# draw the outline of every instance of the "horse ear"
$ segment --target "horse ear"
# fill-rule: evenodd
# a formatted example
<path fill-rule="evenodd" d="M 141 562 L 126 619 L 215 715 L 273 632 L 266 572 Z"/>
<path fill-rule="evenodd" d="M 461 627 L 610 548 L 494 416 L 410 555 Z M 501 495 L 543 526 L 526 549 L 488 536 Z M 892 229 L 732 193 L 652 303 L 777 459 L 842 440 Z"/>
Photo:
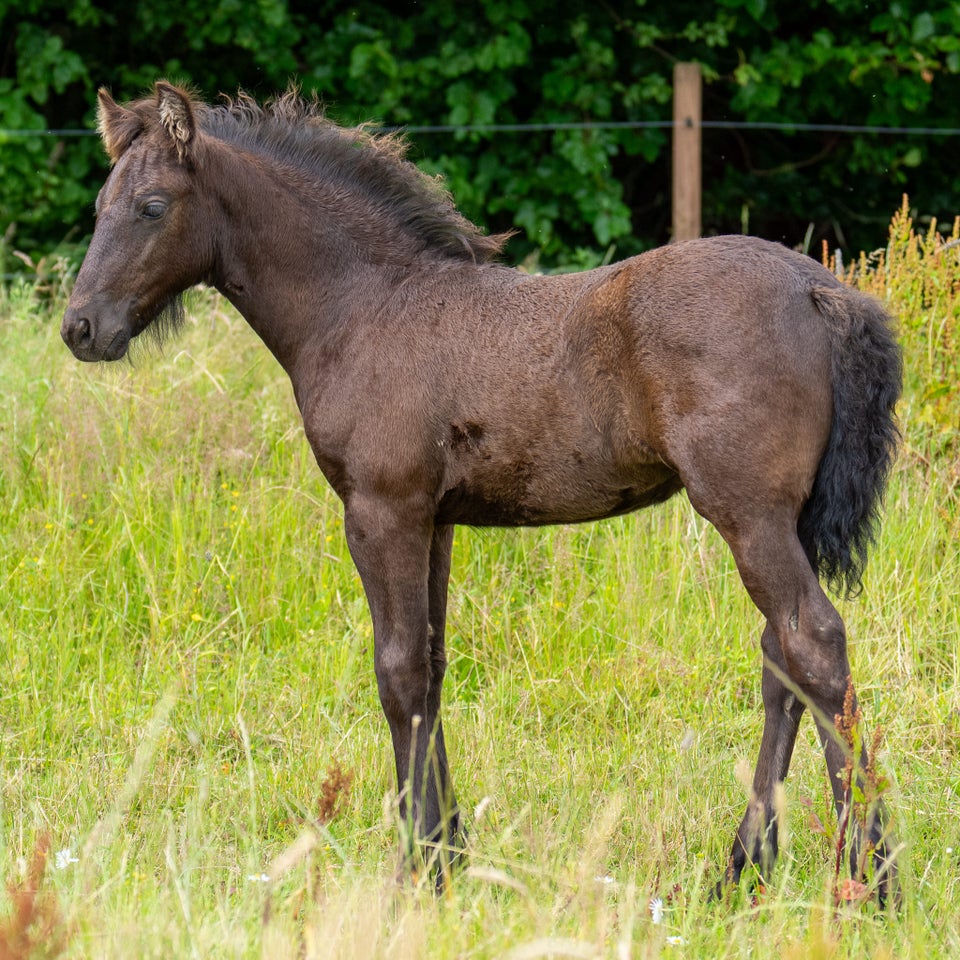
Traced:
<path fill-rule="evenodd" d="M 160 120 L 161 124 L 171 138 L 181 162 L 188 158 L 196 133 L 196 120 L 192 99 L 187 92 L 164 81 L 158 81 L 155 86 Z"/>
<path fill-rule="evenodd" d="M 110 162 L 114 164 L 143 130 L 143 120 L 137 114 L 118 105 L 112 98 L 106 88 L 100 88 L 98 92 L 98 129 Z"/>

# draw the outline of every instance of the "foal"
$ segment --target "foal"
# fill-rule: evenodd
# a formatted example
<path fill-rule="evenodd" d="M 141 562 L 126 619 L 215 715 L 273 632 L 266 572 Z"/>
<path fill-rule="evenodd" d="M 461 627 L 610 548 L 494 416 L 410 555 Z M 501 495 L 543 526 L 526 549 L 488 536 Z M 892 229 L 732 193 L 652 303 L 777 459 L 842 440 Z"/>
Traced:
<path fill-rule="evenodd" d="M 838 811 L 847 801 L 840 781 L 847 755 L 834 730 L 850 676 L 844 625 L 819 583 L 857 590 L 898 438 L 893 415 L 901 380 L 900 352 L 881 306 L 843 285 L 815 261 L 778 245 L 738 235 L 678 244 L 575 276 L 531 276 L 495 262 L 504 238 L 486 236 L 458 213 L 442 188 L 404 159 L 397 139 L 337 127 L 292 92 L 263 107 L 244 95 L 215 108 L 183 90 L 160 81 L 151 97 L 123 107 L 99 93 L 99 129 L 113 166 L 97 201 L 97 226 L 63 320 L 62 337 L 81 361 L 116 360 L 189 286 L 206 281 L 231 299 L 290 376 L 316 462 L 344 503 L 346 537 L 372 611 L 377 685 L 393 742 L 402 813 L 423 850 L 438 850 L 442 869 L 458 847 L 461 819 L 451 782 L 440 713 L 447 587 L 454 525 L 538 525 L 603 519 L 662 501 L 681 490 L 729 544 L 745 587 L 766 621 L 761 637 L 764 727 L 750 803 L 734 838 L 726 879 L 735 883 L 748 863 L 769 871 L 777 851 L 774 791 L 786 776 L 801 716 L 808 706 L 818 727 Z M 893 872 L 877 815 L 867 835 L 886 881 Z"/>

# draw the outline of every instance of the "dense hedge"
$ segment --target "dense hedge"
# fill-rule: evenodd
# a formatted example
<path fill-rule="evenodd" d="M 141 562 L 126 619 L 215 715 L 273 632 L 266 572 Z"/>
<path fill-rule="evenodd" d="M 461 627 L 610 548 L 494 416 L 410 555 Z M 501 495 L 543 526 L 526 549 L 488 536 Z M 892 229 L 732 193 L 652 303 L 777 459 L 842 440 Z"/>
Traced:
<path fill-rule="evenodd" d="M 960 6 L 912 0 L 873 3 L 860 0 L 721 0 L 717 4 L 550 0 L 483 0 L 470 4 L 428 0 L 408 4 L 222 0 L 144 0 L 132 5 L 93 0 L 0 0 L 0 129 L 53 129 L 92 126 L 95 89 L 104 83 L 119 97 L 137 96 L 159 76 L 189 81 L 208 97 L 242 87 L 262 97 L 286 86 L 291 77 L 322 96 L 334 117 L 345 122 L 373 119 L 389 124 L 467 124 L 670 119 L 672 67 L 677 60 L 697 60 L 704 66 L 704 119 L 960 127 Z M 537 249 L 547 263 L 588 262 L 585 251 L 614 247 L 618 257 L 669 239 L 669 130 L 621 129 L 414 135 L 412 155 L 428 169 L 444 173 L 463 211 L 489 229 L 517 228 L 510 255 L 520 258 Z M 704 231 L 747 231 L 796 244 L 821 238 L 856 251 L 882 245 L 891 213 L 907 191 L 919 212 L 950 221 L 960 195 L 956 137 L 708 129 L 704 134 Z M 92 228 L 92 201 L 105 167 L 95 138 L 0 136 L 0 237 L 35 257 L 62 241 L 82 242 Z"/>

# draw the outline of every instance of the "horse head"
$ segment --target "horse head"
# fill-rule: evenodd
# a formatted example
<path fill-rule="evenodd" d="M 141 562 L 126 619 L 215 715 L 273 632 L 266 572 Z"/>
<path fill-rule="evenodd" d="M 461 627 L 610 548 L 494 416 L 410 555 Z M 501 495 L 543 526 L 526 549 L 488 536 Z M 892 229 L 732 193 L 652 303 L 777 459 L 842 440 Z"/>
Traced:
<path fill-rule="evenodd" d="M 61 336 L 77 358 L 86 361 L 117 360 L 126 354 L 130 341 L 161 317 L 175 322 L 181 315 L 178 294 L 202 279 L 210 267 L 212 227 L 195 188 L 204 139 L 198 127 L 196 105 L 187 91 L 159 81 L 152 97 L 120 107 L 103 88 L 98 93 L 98 126 L 112 169 L 97 199 L 95 230 L 62 321 Z"/>

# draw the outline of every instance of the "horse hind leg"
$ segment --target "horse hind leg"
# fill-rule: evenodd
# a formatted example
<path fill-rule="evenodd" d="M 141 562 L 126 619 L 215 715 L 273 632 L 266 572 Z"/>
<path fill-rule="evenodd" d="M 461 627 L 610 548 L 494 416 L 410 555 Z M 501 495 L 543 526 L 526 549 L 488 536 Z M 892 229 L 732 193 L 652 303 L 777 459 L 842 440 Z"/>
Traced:
<path fill-rule="evenodd" d="M 801 605 L 800 624 L 788 629 L 783 647 L 790 675 L 805 698 L 815 722 L 824 753 L 836 811 L 841 830 L 838 837 L 839 851 L 845 843 L 851 874 L 859 879 L 872 873 L 880 903 L 884 903 L 891 894 L 896 897 L 896 871 L 893 856 L 887 847 L 886 814 L 881 796 L 882 788 L 873 769 L 861 725 L 858 705 L 847 656 L 845 629 L 840 616 L 818 585 Z M 860 809 L 855 816 L 854 805 Z"/>
<path fill-rule="evenodd" d="M 858 879 L 872 875 L 881 905 L 890 897 L 898 897 L 896 867 L 886 828 L 887 817 L 882 798 L 883 788 L 871 763 L 846 650 L 846 636 L 843 621 L 818 585 L 801 609 L 802 620 L 797 629 L 788 632 L 784 647 L 789 671 L 810 708 L 824 752 L 836 813 L 840 826 L 838 854 L 845 847 L 852 876 Z"/>
<path fill-rule="evenodd" d="M 778 786 L 785 780 L 791 759 L 804 706 L 804 700 L 795 695 L 787 678 L 786 669 L 775 632 L 769 622 L 763 632 L 761 643 L 763 654 L 762 682 L 761 686 L 764 710 L 764 727 L 747 809 L 737 830 L 724 879 L 718 886 L 717 894 L 721 894 L 724 886 L 729 883 L 737 883 L 745 869 L 752 867 L 759 870 L 761 876 L 769 875 L 778 854 L 778 832 L 776 794 Z"/>
<path fill-rule="evenodd" d="M 850 798 L 844 782 L 849 780 L 848 747 L 837 733 L 836 718 L 857 709 L 851 682 L 844 623 L 822 589 L 796 531 L 796 520 L 790 511 L 773 511 L 747 524 L 718 526 L 731 548 L 746 589 L 767 620 L 762 642 L 764 654 L 763 687 L 765 717 L 763 738 L 754 777 L 753 793 L 732 849 L 727 879 L 736 882 L 747 863 L 757 863 L 763 872 L 771 869 L 776 853 L 775 790 L 787 773 L 802 709 L 809 708 L 817 725 L 838 815 L 842 816 Z M 880 894 L 883 898 L 892 875 L 892 864 L 883 844 L 882 810 L 876 809 L 868 821 L 866 840 L 873 848 L 881 875 Z M 859 758 L 861 783 L 867 767 L 866 753 Z M 856 868 L 859 857 L 855 855 L 859 839 L 853 845 L 852 865 Z"/>

